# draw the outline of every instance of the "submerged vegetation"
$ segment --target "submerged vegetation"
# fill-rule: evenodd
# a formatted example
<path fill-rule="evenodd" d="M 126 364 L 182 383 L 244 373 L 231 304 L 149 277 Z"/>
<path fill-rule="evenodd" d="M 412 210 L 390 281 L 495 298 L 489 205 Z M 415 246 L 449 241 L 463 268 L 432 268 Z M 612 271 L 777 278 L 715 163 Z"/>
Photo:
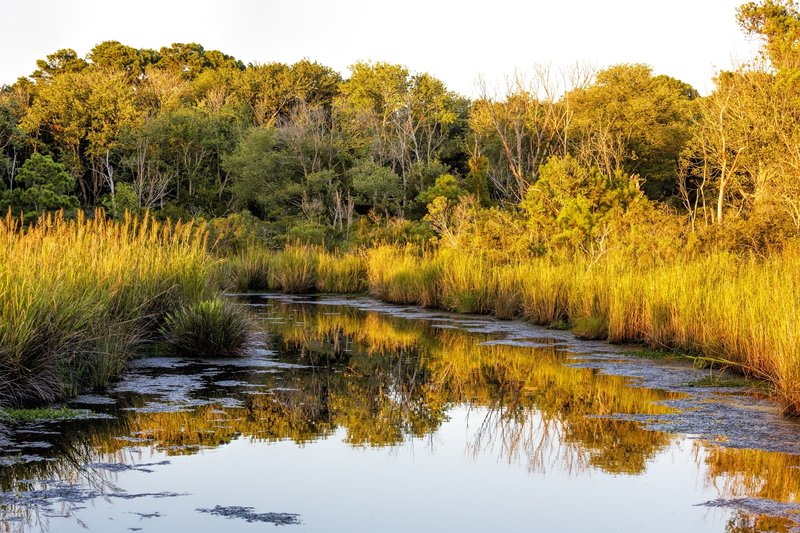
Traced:
<path fill-rule="evenodd" d="M 10 422 L 15 423 L 40 421 L 45 420 L 49 421 L 58 420 L 74 419 L 86 415 L 85 411 L 77 410 L 65 407 L 58 408 L 6 408 L 0 409 L 0 423 L 6 423 Z"/>

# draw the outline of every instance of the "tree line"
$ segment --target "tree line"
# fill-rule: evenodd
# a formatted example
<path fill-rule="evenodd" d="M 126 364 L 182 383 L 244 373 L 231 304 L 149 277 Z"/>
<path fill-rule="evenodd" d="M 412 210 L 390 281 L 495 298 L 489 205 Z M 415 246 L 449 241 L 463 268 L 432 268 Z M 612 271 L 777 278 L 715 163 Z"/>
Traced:
<path fill-rule="evenodd" d="M 537 254 L 561 247 L 602 254 L 619 234 L 672 231 L 686 242 L 696 240 L 768 248 L 800 233 L 800 13 L 792 0 L 763 0 L 741 6 L 737 14 L 742 29 L 763 42 L 760 57 L 731 71 L 718 73 L 713 93 L 702 98 L 692 86 L 640 64 L 617 65 L 596 72 L 580 67 L 558 71 L 543 66 L 511 79 L 502 92 L 482 88 L 476 100 L 455 93 L 434 76 L 384 62 L 353 64 L 347 78 L 318 62 L 244 64 L 230 55 L 195 44 L 177 44 L 157 50 L 133 48 L 115 41 L 101 42 L 84 57 L 67 48 L 38 61 L 36 71 L 0 89 L 0 208 L 30 220 L 49 210 L 104 207 L 113 216 L 146 209 L 163 218 L 240 218 L 277 234 L 312 240 L 347 240 L 358 227 L 396 228 L 408 238 L 418 233 L 455 246 L 497 247 Z M 502 244 L 509 227 L 516 228 L 514 242 Z"/>

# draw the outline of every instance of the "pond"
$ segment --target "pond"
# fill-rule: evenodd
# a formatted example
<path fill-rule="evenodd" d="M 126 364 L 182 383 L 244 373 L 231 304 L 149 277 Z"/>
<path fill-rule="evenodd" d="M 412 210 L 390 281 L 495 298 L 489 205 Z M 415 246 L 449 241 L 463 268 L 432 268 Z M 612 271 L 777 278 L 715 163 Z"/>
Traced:
<path fill-rule="evenodd" d="M 260 347 L 241 360 L 194 360 L 158 357 L 135 360 L 124 377 L 107 393 L 79 397 L 69 405 L 85 414 L 75 420 L 31 422 L 0 426 L 0 515 L 5 531 L 258 531 L 278 526 L 289 532 L 523 531 L 792 531 L 800 521 L 800 424 L 779 415 L 777 406 L 748 389 L 708 386 L 710 373 L 682 362 L 644 359 L 619 346 L 574 340 L 570 334 L 521 323 L 383 304 L 366 298 L 298 297 L 267 294 L 242 296 L 263 331 Z"/>

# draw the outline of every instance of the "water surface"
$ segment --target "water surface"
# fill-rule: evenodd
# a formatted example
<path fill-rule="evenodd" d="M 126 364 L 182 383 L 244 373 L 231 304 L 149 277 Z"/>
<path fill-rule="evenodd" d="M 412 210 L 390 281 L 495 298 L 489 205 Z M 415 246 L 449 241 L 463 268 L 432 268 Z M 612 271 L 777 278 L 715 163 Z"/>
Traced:
<path fill-rule="evenodd" d="M 88 410 L 87 419 L 8 426 L 0 429 L 0 509 L 5 531 L 258 531 L 279 526 L 287 531 L 790 531 L 800 510 L 800 426 L 778 415 L 776 406 L 745 391 L 695 386 L 710 373 L 681 363 L 642 360 L 608 344 L 575 341 L 570 335 L 520 323 L 386 305 L 366 299 L 308 298 L 263 295 L 244 298 L 264 331 L 262 347 L 237 360 L 140 359 L 110 393 L 80 397 L 71 406 Z"/>

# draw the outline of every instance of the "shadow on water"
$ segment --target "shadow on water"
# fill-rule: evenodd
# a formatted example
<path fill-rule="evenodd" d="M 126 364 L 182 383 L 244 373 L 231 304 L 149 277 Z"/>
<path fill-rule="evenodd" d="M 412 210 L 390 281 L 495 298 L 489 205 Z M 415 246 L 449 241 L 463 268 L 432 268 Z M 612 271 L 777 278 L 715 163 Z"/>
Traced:
<path fill-rule="evenodd" d="M 116 484 L 125 472 L 152 472 L 176 458 L 219 448 L 236 441 L 314 443 L 342 434 L 347 447 L 395 447 L 419 439 L 435 454 L 437 434 L 453 417 L 465 415 L 469 429 L 464 453 L 472 460 L 487 456 L 534 473 L 598 471 L 619 476 L 644 476 L 655 456 L 686 438 L 665 430 L 663 420 L 675 420 L 696 407 L 685 403 L 690 393 L 680 387 L 651 388 L 608 369 L 626 356 L 598 343 L 590 346 L 607 361 L 602 365 L 584 363 L 563 335 L 535 328 L 509 333 L 516 323 L 499 323 L 488 319 L 397 309 L 364 300 L 327 302 L 251 297 L 249 301 L 267 337 L 265 348 L 244 359 L 227 361 L 156 358 L 139 360 L 109 394 L 79 398 L 75 404 L 109 417 L 61 422 L 39 422 L 3 428 L 0 437 L 0 509 L 6 530 L 45 529 L 62 520 L 80 521 L 80 511 L 92 501 L 179 498 L 183 493 L 163 491 L 134 492 Z M 695 439 L 690 447 L 705 484 L 717 497 L 700 505 L 727 510 L 727 531 L 785 531 L 794 528 L 800 484 L 800 456 L 790 453 L 726 446 L 723 437 L 715 444 Z M 195 509 L 229 518 L 263 517 L 266 522 L 291 525 L 303 520 L 290 513 L 259 513 L 251 507 Z M 742 397 L 741 391 L 715 391 L 713 398 Z M 654 373 L 695 372 L 691 369 L 665 369 L 651 363 Z"/>

